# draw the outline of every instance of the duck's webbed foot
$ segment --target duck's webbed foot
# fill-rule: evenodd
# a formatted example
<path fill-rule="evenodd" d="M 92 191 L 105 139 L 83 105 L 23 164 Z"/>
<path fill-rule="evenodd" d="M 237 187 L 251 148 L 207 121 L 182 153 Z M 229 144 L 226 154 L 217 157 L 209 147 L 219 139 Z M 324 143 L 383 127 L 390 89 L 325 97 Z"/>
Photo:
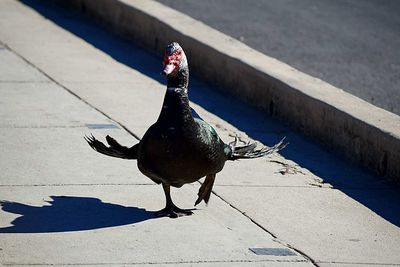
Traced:
<path fill-rule="evenodd" d="M 163 188 L 166 198 L 166 206 L 165 208 L 161 210 L 156 212 L 155 215 L 158 217 L 163 217 L 167 216 L 171 218 L 176 218 L 178 217 L 191 215 L 193 214 L 192 209 L 182 209 L 176 206 L 172 201 L 170 194 L 170 186 L 166 184 L 163 183 Z"/>
<path fill-rule="evenodd" d="M 192 209 L 182 209 L 176 206 L 172 203 L 173 204 L 168 205 L 163 209 L 159 211 L 158 211 L 154 214 L 158 217 L 165 217 L 176 218 L 184 216 L 192 215 L 193 214 Z"/>

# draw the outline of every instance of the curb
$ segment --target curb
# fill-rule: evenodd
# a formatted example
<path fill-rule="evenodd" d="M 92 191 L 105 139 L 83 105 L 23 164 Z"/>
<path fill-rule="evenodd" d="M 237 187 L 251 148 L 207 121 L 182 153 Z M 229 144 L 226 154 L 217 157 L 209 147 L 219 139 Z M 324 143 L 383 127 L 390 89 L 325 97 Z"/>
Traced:
<path fill-rule="evenodd" d="M 148 49 L 162 54 L 165 45 L 173 41 L 179 42 L 184 48 L 192 68 L 208 81 L 218 85 L 225 91 L 264 111 L 285 121 L 292 127 L 319 140 L 330 148 L 343 154 L 349 159 L 358 162 L 389 180 L 400 183 L 400 117 L 356 97 L 323 81 L 303 73 L 273 58 L 267 56 L 226 35 L 211 28 L 202 23 L 157 2 L 151 1 L 119 0 L 60 0 L 63 4 L 72 5 L 112 28 L 115 32 L 139 43 Z"/>

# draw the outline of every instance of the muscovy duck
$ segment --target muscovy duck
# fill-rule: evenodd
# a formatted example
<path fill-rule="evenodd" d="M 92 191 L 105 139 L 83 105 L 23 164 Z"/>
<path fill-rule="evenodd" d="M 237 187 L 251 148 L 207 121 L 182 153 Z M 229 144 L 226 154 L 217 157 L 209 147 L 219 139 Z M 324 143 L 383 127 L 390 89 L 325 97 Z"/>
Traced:
<path fill-rule="evenodd" d="M 207 204 L 210 197 L 216 174 L 222 170 L 226 161 L 231 160 L 255 158 L 262 157 L 282 149 L 286 145 L 283 140 L 272 147 L 264 147 L 258 150 L 255 143 L 237 146 L 237 139 L 226 145 L 220 138 L 214 128 L 197 116 L 193 116 L 192 110 L 189 105 L 188 92 L 189 72 L 187 59 L 183 50 L 178 43 L 174 42 L 166 47 L 164 57 L 162 74 L 167 77 L 167 88 L 161 112 L 157 121 L 147 131 L 139 143 L 129 148 L 121 145 L 110 136 L 106 136 L 107 146 L 92 136 L 85 138 L 91 147 L 98 152 L 110 156 L 126 159 L 136 159 L 139 170 L 157 184 L 162 184 L 166 199 L 166 204 L 165 208 L 157 212 L 157 216 L 168 216 L 172 218 L 192 214 L 191 210 L 180 209 L 172 201 L 170 193 L 170 186 L 177 187 L 197 181 L 202 177 L 206 177 L 199 190 L 195 206 L 203 200 Z"/>

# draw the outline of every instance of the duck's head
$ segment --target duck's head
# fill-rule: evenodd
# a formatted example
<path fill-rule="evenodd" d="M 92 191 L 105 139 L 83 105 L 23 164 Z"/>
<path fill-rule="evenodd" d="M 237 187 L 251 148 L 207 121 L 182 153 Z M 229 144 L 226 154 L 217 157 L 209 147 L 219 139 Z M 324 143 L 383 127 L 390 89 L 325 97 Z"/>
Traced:
<path fill-rule="evenodd" d="M 188 64 L 187 61 L 186 56 L 182 48 L 177 42 L 173 42 L 166 47 L 164 54 L 163 65 L 163 69 L 161 73 L 163 75 L 167 77 L 170 77 L 175 76 L 180 72 L 184 71 L 186 72 L 188 68 Z"/>

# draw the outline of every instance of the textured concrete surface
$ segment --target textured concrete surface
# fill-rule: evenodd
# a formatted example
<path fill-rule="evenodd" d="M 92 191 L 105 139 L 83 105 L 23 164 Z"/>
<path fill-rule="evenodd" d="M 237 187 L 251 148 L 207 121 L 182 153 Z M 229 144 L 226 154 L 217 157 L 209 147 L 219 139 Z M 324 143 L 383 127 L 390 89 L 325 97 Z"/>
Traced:
<path fill-rule="evenodd" d="M 13 0 L 0 1 L 0 93 L 0 146 L 2 150 L 0 158 L 0 264 L 7 266 L 33 265 L 122 266 L 132 265 L 227 266 L 367 266 L 400 265 L 399 249 L 400 231 L 400 199 L 397 192 L 379 177 L 375 177 L 325 151 L 315 143 L 231 97 L 223 95 L 192 75 L 189 92 L 192 105 L 204 119 L 212 123 L 226 142 L 236 133 L 244 140 L 254 139 L 265 144 L 272 144 L 285 135 L 291 144 L 279 155 L 251 161 L 230 162 L 218 176 L 210 204 L 200 205 L 193 216 L 176 219 L 154 218 L 154 211 L 164 206 L 162 189 L 140 174 L 134 161 L 125 161 L 100 155 L 91 150 L 83 139 L 83 135 L 91 133 L 102 139 L 108 133 L 125 145 L 136 143 L 148 126 L 157 119 L 165 89 L 163 79 L 159 76 L 161 56 L 156 57 L 129 43 L 122 41 L 74 13 L 41 4 L 28 6 Z M 200 184 L 195 183 L 173 191 L 173 198 L 181 207 L 192 208 Z M 295 256 L 256 255 L 248 249 L 257 247 L 294 252 Z M 118 127 L 110 129 L 89 129 L 87 124 L 112 124 Z M 32 30 L 35 34 L 26 43 Z"/>
<path fill-rule="evenodd" d="M 390 0 L 382 2 L 371 0 L 344 0 L 340 1 L 302 0 L 286 0 L 280 1 L 258 0 L 243 1 L 239 0 L 200 1 L 192 0 L 181 1 L 169 0 L 157 0 L 243 42 L 253 48 L 288 64 L 306 73 L 328 82 L 373 104 L 400 115 L 400 54 L 398 48 L 400 44 L 400 20 L 398 14 L 400 7 L 400 2 L 396 0 Z"/>
<path fill-rule="evenodd" d="M 258 108 L 289 123 L 293 127 L 319 140 L 333 150 L 337 151 L 351 160 L 361 162 L 364 166 L 398 183 L 400 178 L 400 117 L 388 111 L 381 109 L 323 81 L 300 72 L 292 67 L 265 55 L 228 36 L 209 27 L 177 11 L 153 1 L 104 0 L 98 1 L 75 0 L 62 3 L 73 4 L 80 9 L 126 38 L 136 40 L 148 49 L 162 53 L 163 45 L 173 40 L 183 44 L 191 63 L 191 67 L 204 78 L 213 83 L 222 86 L 221 89 Z"/>
<path fill-rule="evenodd" d="M 158 185 L 123 185 L 53 186 L 0 188 L 1 196 L 10 202 L 2 203 L 2 224 L 0 230 L 2 238 L 2 263 L 11 265 L 28 264 L 111 265 L 166 263 L 175 264 L 186 263 L 251 262 L 275 262 L 282 260 L 291 263 L 299 262 L 298 266 L 312 266 L 301 256 L 259 256 L 250 251 L 250 247 L 284 248 L 264 231 L 220 199 L 215 199 L 213 206 L 196 211 L 196 215 L 173 220 L 166 218 L 154 218 L 153 211 L 159 209 L 164 197 Z M 188 186 L 174 194 L 178 204 L 191 203 L 199 186 Z M 22 215 L 9 226 L 4 223 L 16 219 L 16 214 Z"/>

